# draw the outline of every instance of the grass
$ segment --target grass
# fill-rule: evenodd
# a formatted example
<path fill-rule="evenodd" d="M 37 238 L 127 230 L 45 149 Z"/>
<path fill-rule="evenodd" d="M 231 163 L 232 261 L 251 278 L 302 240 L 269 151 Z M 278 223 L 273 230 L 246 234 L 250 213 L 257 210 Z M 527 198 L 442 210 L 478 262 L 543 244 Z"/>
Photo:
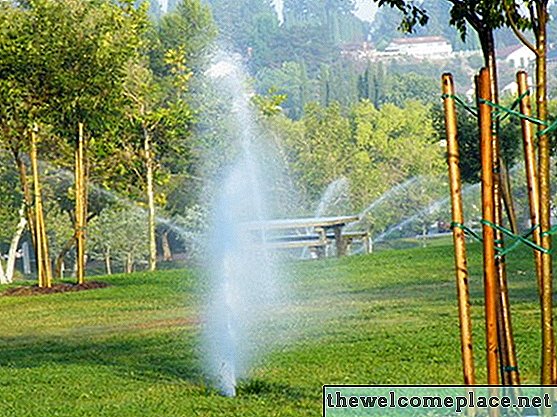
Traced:
<path fill-rule="evenodd" d="M 204 352 L 199 341 L 201 329 L 199 311 L 204 275 L 190 271 L 168 271 L 102 278 L 112 287 L 92 291 L 29 297 L 0 297 L 0 417 L 89 416 L 147 417 L 188 416 L 321 416 L 321 388 L 323 384 L 460 384 L 461 380 L 457 319 L 451 246 L 437 245 L 431 247 L 382 252 L 366 256 L 296 263 L 289 278 L 300 298 L 291 315 L 296 318 L 295 337 L 288 340 L 260 360 L 247 379 L 242 381 L 237 399 L 222 398 L 208 386 L 203 371 Z M 523 383 L 538 382 L 539 352 L 539 317 L 531 252 L 523 250 L 512 254 L 509 261 L 509 274 L 516 342 Z M 471 247 L 470 261 L 476 361 L 479 381 L 485 381 L 483 321 L 481 291 L 481 254 L 477 245 Z"/>

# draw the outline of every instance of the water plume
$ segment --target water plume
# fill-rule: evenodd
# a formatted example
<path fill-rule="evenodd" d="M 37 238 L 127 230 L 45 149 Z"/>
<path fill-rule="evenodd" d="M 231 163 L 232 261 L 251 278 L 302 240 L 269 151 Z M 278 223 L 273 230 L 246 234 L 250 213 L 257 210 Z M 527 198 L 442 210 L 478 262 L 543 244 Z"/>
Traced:
<path fill-rule="evenodd" d="M 216 387 L 225 396 L 235 396 L 238 379 L 245 375 L 250 366 L 266 346 L 260 339 L 265 336 L 261 331 L 272 318 L 273 311 L 279 307 L 283 299 L 278 276 L 276 260 L 268 252 L 265 247 L 266 236 L 263 230 L 249 230 L 246 224 L 269 220 L 270 210 L 266 193 L 272 182 L 259 161 L 266 160 L 259 155 L 258 139 L 261 135 L 251 109 L 250 95 L 246 90 L 246 80 L 240 65 L 233 57 L 222 56 L 207 72 L 220 91 L 231 99 L 231 115 L 237 129 L 233 132 L 238 150 L 236 159 L 217 183 L 217 188 L 210 230 L 207 262 L 211 275 L 208 305 L 205 321 L 205 339 L 209 357 L 209 370 Z"/>

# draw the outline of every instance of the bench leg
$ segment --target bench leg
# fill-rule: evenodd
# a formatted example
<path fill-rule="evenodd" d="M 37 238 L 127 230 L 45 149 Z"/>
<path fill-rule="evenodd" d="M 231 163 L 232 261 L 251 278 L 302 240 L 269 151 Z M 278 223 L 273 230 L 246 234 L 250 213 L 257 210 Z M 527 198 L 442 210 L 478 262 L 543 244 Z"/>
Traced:
<path fill-rule="evenodd" d="M 365 254 L 370 254 L 372 250 L 372 248 L 371 237 L 367 236 L 366 235 L 363 239 L 364 249 Z"/>
<path fill-rule="evenodd" d="M 337 257 L 343 257 L 346 253 L 346 247 L 344 239 L 342 235 L 341 228 L 339 227 L 335 227 L 334 229 L 334 233 L 336 245 L 337 253 Z"/>

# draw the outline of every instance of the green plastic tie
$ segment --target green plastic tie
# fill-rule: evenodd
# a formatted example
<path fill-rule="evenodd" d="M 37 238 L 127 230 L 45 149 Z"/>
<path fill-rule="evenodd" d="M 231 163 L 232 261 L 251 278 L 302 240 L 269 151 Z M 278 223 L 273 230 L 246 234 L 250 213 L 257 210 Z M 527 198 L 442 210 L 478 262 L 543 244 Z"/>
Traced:
<path fill-rule="evenodd" d="M 528 89 L 514 100 L 510 107 L 511 110 L 515 110 L 519 105 L 524 98 L 530 95 L 530 90 Z M 511 114 L 507 112 L 504 112 L 503 116 L 499 118 L 500 123 L 506 119 L 506 118 L 510 117 Z"/>
<path fill-rule="evenodd" d="M 551 235 L 557 234 L 557 225 L 555 225 L 548 231 L 543 232 L 541 233 L 542 237 L 549 236 L 553 236 Z"/>
<path fill-rule="evenodd" d="M 554 122 L 546 127 L 546 129 L 544 129 L 538 132 L 537 133 L 538 136 L 542 136 L 550 133 L 556 130 L 557 130 L 557 121 Z M 547 126 L 547 123 L 546 124 Z"/>
<path fill-rule="evenodd" d="M 452 99 L 463 108 L 475 117 L 477 118 L 478 116 L 477 110 L 470 106 L 463 100 L 459 97 L 455 95 L 447 94 L 443 94 L 441 99 L 445 99 L 450 98 Z"/>
<path fill-rule="evenodd" d="M 525 115 L 522 113 L 510 108 L 508 108 L 485 99 L 479 99 L 479 103 L 488 105 L 491 107 L 519 118 L 527 120 L 538 125 L 544 126 L 548 126 L 548 123 L 537 118 L 530 116 Z M 554 129 L 557 128 L 556 125 Z"/>
<path fill-rule="evenodd" d="M 502 247 L 504 241 L 498 239 L 493 242 L 496 244 L 495 249 L 497 253 L 496 257 L 500 258 L 517 249 L 522 244 L 546 254 L 551 254 L 551 251 L 540 246 L 529 239 L 536 229 L 540 228 L 540 225 L 536 225 L 532 227 L 522 235 L 514 233 L 509 229 L 486 220 L 482 219 L 480 222 L 485 225 L 501 232 L 510 237 L 513 241 L 508 247 Z M 458 228 L 464 231 L 466 235 L 470 236 L 480 242 L 483 242 L 483 238 L 477 233 L 468 227 L 462 224 L 453 221 L 450 225 L 451 229 Z M 552 227 L 549 231 L 540 233 L 543 236 L 547 236 L 557 234 L 557 225 Z"/>
<path fill-rule="evenodd" d="M 502 226 L 497 225 L 489 221 L 482 219 L 481 223 L 485 225 L 501 232 L 515 240 L 511 245 L 504 249 L 499 247 L 499 249 L 497 257 L 502 257 L 514 250 L 518 247 L 521 243 L 543 253 L 551 253 L 548 250 L 540 246 L 528 239 L 528 238 L 540 225 L 535 225 L 530 229 L 523 235 L 519 235 L 514 233 L 510 230 Z"/>
<path fill-rule="evenodd" d="M 464 231 L 465 234 L 470 236 L 480 242 L 483 242 L 483 238 L 480 235 L 470 228 L 463 224 L 455 222 L 451 222 L 450 226 L 451 230 L 455 228 L 458 228 Z"/>

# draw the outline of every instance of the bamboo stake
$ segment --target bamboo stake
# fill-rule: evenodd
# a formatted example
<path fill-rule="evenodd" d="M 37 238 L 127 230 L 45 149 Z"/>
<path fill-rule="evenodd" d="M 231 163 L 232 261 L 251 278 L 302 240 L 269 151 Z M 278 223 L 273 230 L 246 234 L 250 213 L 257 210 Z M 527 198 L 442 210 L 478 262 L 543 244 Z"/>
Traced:
<path fill-rule="evenodd" d="M 464 230 L 456 225 L 464 224 L 463 207 L 461 191 L 462 190 L 460 169 L 459 165 L 460 159 L 457 134 L 456 109 L 454 99 L 454 84 L 451 74 L 444 74 L 442 78 L 442 86 L 444 97 L 445 120 L 447 143 L 450 187 L 452 208 L 453 234 L 455 268 L 457 289 L 461 345 L 461 351 L 464 381 L 464 385 L 475 385 L 475 370 L 473 354 L 472 329 L 469 292 L 469 278 L 467 265 L 466 244 Z"/>
<path fill-rule="evenodd" d="M 486 325 L 486 347 L 487 363 L 488 385 L 499 385 L 498 364 L 497 310 L 497 285 L 495 255 L 495 235 L 494 230 L 491 226 L 483 224 L 483 237 L 484 281 Z M 492 118 L 491 106 L 481 102 L 479 106 L 481 150 L 482 174 L 482 216 L 485 221 L 495 223 L 494 191 Z M 489 69 L 484 68 L 480 71 L 478 98 L 489 101 L 491 97 Z"/>
<path fill-rule="evenodd" d="M 46 287 L 46 282 L 44 274 L 43 257 L 43 249 L 42 240 L 43 236 L 40 230 L 40 217 L 39 213 L 40 207 L 38 203 L 40 200 L 40 192 L 38 174 L 37 158 L 36 139 L 36 134 L 33 128 L 31 132 L 31 136 L 30 157 L 33 180 L 34 200 L 35 246 L 35 250 L 37 274 L 38 283 L 39 287 Z"/>
<path fill-rule="evenodd" d="M 522 132 L 523 136 L 523 146 L 525 158 L 525 166 L 529 204 L 531 226 L 535 227 L 533 231 L 532 238 L 536 245 L 542 246 L 542 239 L 540 227 L 540 206 L 539 183 L 536 160 L 534 133 L 533 127 L 531 122 L 525 119 L 521 119 Z M 525 95 L 529 88 L 527 77 L 527 73 L 523 71 L 519 71 L 517 75 L 518 95 L 523 97 L 520 103 L 520 112 L 528 117 L 532 115 L 531 101 L 530 97 Z M 541 296 L 542 292 L 542 254 L 539 250 L 534 250 L 534 256 L 538 289 L 538 293 L 540 297 L 540 305 L 543 307 Z M 556 357 L 553 357 L 553 375 L 554 381 L 557 370 Z"/>
<path fill-rule="evenodd" d="M 52 285 L 52 272 L 49 253 L 48 246 L 48 241 L 44 219 L 44 212 L 41 198 L 38 202 L 39 210 L 39 218 L 40 226 L 41 240 L 43 255 L 42 259 L 43 263 L 44 272 L 44 276 L 46 287 L 50 288 Z"/>
<path fill-rule="evenodd" d="M 541 246 L 541 235 L 539 227 L 540 223 L 540 215 L 539 211 L 540 207 L 539 185 L 536 161 L 533 127 L 531 122 L 525 119 L 521 119 L 522 132 L 523 136 L 523 146 L 525 158 L 525 167 L 528 193 L 530 217 L 532 227 L 537 226 L 532 235 L 533 240 L 537 245 Z M 523 97 L 520 103 L 520 112 L 528 117 L 532 115 L 530 96 L 523 96 L 528 90 L 527 74 L 523 71 L 519 71 L 517 74 L 518 94 Z M 542 252 L 534 250 L 538 291 L 541 295 L 541 274 Z"/>
<path fill-rule="evenodd" d="M 510 376 L 506 371 L 509 365 L 509 353 L 507 348 L 508 342 L 506 335 L 506 328 L 502 306 L 506 305 L 503 301 L 504 297 L 501 288 L 506 289 L 506 271 L 505 264 L 496 258 L 495 261 L 496 269 L 498 302 L 497 303 L 497 326 L 499 369 L 502 385 L 511 385 L 511 380 Z M 502 217 L 499 193 L 500 176 L 494 175 L 493 179 L 494 211 L 495 224 L 501 224 Z M 493 129 L 492 123 L 493 166 L 493 173 L 496 174 L 498 170 L 495 167 L 499 166 L 499 160 L 496 156 L 499 154 L 498 137 L 496 134 L 497 128 Z M 479 93 L 480 89 L 479 76 L 475 76 L 475 80 L 477 105 L 479 107 L 481 102 Z M 494 236 L 495 242 L 498 242 L 497 246 L 502 248 L 502 235 L 499 230 L 494 230 Z M 494 88 L 493 76 L 491 79 L 491 101 L 497 98 L 496 95 L 497 91 Z M 478 117 L 478 125 L 480 132 L 482 129 L 481 122 Z M 495 74 L 490 69 L 490 75 Z"/>
<path fill-rule="evenodd" d="M 504 257 L 496 257 L 496 263 L 498 304 L 497 309 L 498 318 L 497 325 L 499 340 L 499 357 L 501 365 L 500 369 L 503 385 L 516 385 L 520 383 L 518 371 L 511 316 L 507 284 L 507 273 Z M 494 223 L 498 225 L 503 225 L 503 206 L 506 210 L 511 230 L 515 233 L 519 232 L 513 202 L 509 175 L 503 160 L 500 156 L 499 121 L 494 119 L 496 127 L 492 132 L 493 158 L 493 169 L 494 175 L 493 179 Z M 490 92 L 490 101 L 498 103 L 498 86 L 495 54 L 489 54 L 486 64 L 489 72 Z M 495 230 L 495 240 L 499 249 L 504 247 L 504 237 L 501 231 Z"/>
<path fill-rule="evenodd" d="M 502 383 L 506 385 L 520 385 L 512 326 L 512 322 L 508 292 L 506 262 L 505 257 L 496 257 L 495 261 L 496 265 L 498 292 L 498 328 Z M 498 121 L 495 121 L 496 129 L 492 131 L 493 161 L 493 178 L 494 224 L 503 225 L 503 206 L 506 206 L 511 230 L 516 234 L 518 230 L 507 170 L 500 156 L 500 140 L 498 136 Z M 495 69 L 491 64 L 488 68 L 490 76 L 490 83 L 491 101 L 498 102 L 498 95 Z M 497 229 L 494 231 L 497 248 L 504 249 L 504 234 Z"/>
<path fill-rule="evenodd" d="M 77 269 L 76 274 L 78 284 L 84 284 L 84 270 L 85 264 L 84 259 L 85 255 L 84 238 L 84 220 L 83 216 L 84 204 L 84 194 L 83 189 L 84 185 L 83 174 L 84 169 L 83 164 L 83 144 L 84 140 L 83 135 L 83 124 L 79 122 L 78 129 L 78 145 L 76 150 L 75 173 L 76 177 L 75 182 L 76 191 L 75 189 L 76 205 L 75 204 L 76 229 L 75 233 L 76 237 L 76 247 L 77 257 L 76 261 Z"/>
<path fill-rule="evenodd" d="M 38 282 L 40 287 L 51 287 L 52 283 L 52 277 L 50 261 L 48 249 L 48 242 L 45 228 L 39 174 L 37 152 L 37 142 L 36 131 L 37 127 L 34 127 L 31 132 L 31 139 L 30 156 L 32 169 L 34 192 L 35 237 L 35 250 L 37 265 Z"/>

